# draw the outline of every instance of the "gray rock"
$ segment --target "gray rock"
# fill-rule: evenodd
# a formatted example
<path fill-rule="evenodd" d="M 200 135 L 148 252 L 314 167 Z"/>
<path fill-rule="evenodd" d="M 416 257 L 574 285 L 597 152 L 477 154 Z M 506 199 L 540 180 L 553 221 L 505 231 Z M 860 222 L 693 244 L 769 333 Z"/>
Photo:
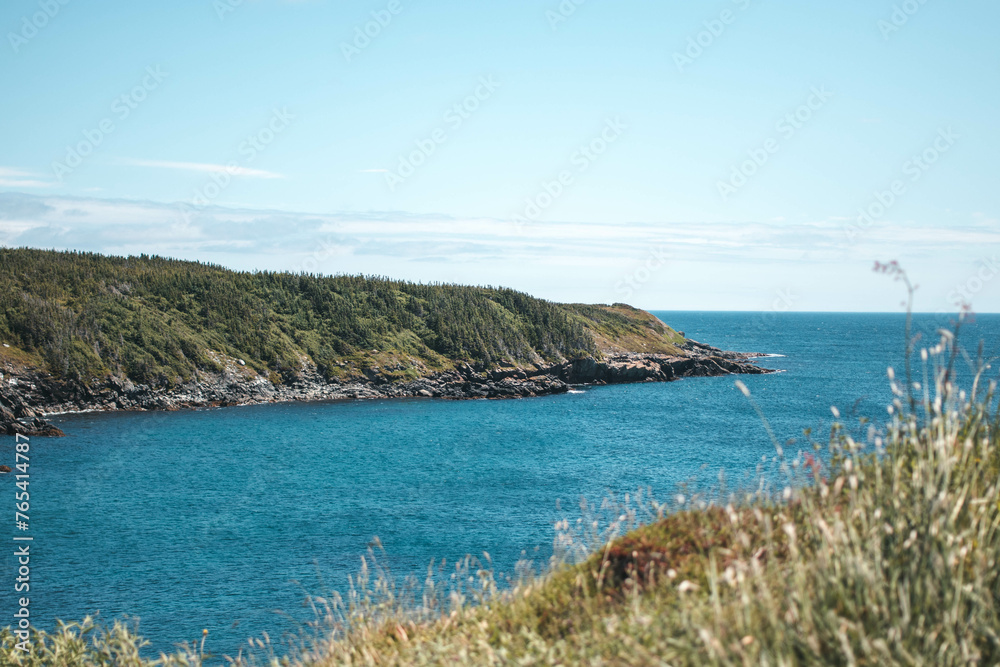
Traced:
<path fill-rule="evenodd" d="M 461 364 L 454 369 L 406 382 L 395 382 L 372 368 L 362 377 L 329 381 L 310 363 L 304 362 L 297 375 L 288 374 L 278 384 L 254 374 L 201 371 L 186 382 L 168 388 L 137 384 L 124 377 L 97 378 L 86 385 L 59 379 L 40 372 L 0 366 L 10 381 L 0 385 L 0 433 L 62 434 L 39 418 L 41 413 L 88 410 L 172 410 L 200 407 L 301 400 L 390 398 L 414 396 L 458 399 L 481 398 L 523 398 L 568 392 L 569 386 L 671 381 L 686 377 L 722 375 L 734 373 L 755 374 L 773 372 L 755 366 L 751 360 L 758 355 L 727 352 L 688 340 L 677 355 L 631 353 L 577 359 L 530 367 L 486 369 Z"/>

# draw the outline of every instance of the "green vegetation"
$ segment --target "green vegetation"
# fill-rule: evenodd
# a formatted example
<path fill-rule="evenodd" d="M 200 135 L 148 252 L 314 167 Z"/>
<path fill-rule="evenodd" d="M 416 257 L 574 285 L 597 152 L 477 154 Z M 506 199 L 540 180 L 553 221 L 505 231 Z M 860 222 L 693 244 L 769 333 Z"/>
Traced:
<path fill-rule="evenodd" d="M 248 367 L 279 382 L 297 374 L 308 357 L 328 379 L 358 377 L 368 368 L 392 369 L 394 379 L 411 378 L 463 362 L 484 367 L 521 365 L 601 355 L 603 349 L 619 350 L 623 341 L 636 351 L 674 352 L 683 338 L 645 313 L 620 304 L 613 307 L 552 304 L 509 289 L 409 283 L 384 278 L 231 271 L 216 266 L 145 256 L 123 258 L 84 253 L 0 248 L 0 339 L 14 347 L 0 349 L 0 355 L 11 360 L 40 366 L 61 377 L 84 382 L 114 374 L 156 386 L 170 386 L 190 379 L 196 369 L 219 369 L 218 353 L 245 361 Z"/>
<path fill-rule="evenodd" d="M 275 658 L 264 640 L 234 657 L 235 663 L 321 667 L 347 665 L 946 665 L 997 664 L 1000 659 L 1000 425 L 995 382 L 986 383 L 979 374 L 965 392 L 954 385 L 955 337 L 945 334 L 925 356 L 922 385 L 895 383 L 891 420 L 880 428 L 871 423 L 864 442 L 854 439 L 843 423 L 833 425 L 824 462 L 808 454 L 787 460 L 776 443 L 780 471 L 788 482 L 722 503 L 689 502 L 669 513 L 654 505 L 656 520 L 621 537 L 618 529 L 636 517 L 613 506 L 615 521 L 601 533 L 589 520 L 561 524 L 554 563 L 543 576 L 524 573 L 511 587 L 498 587 L 487 565 L 468 558 L 449 576 L 433 570 L 425 581 L 397 583 L 378 569 L 372 554 L 346 596 L 311 600 L 319 610 L 315 635 L 287 657 Z M 50 634 L 34 633 L 28 654 L 16 651 L 9 631 L 0 638 L 0 664 L 36 667 L 63 665 L 219 665 L 221 658 L 207 659 L 204 644 L 151 663 L 135 657 L 140 640 L 123 625 L 98 631 L 87 621 Z"/>

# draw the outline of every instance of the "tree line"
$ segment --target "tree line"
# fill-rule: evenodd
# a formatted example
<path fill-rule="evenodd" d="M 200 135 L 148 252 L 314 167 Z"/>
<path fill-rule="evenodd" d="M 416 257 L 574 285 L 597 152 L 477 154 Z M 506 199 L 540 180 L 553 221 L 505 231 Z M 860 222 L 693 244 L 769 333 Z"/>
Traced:
<path fill-rule="evenodd" d="M 60 252 L 20 248 L 0 250 L 0 337 L 8 343 L 40 358 L 52 373 L 82 381 L 117 373 L 147 384 L 168 385 L 188 380 L 196 369 L 219 369 L 209 350 L 243 359 L 254 369 L 293 377 L 307 355 L 329 379 L 346 367 L 371 365 L 391 352 L 434 364 L 461 362 L 491 366 L 594 355 L 598 352 L 582 311 L 503 288 L 411 283 L 378 276 L 324 276 L 303 273 L 239 272 L 213 265 L 145 255 L 118 257 L 82 252 Z"/>

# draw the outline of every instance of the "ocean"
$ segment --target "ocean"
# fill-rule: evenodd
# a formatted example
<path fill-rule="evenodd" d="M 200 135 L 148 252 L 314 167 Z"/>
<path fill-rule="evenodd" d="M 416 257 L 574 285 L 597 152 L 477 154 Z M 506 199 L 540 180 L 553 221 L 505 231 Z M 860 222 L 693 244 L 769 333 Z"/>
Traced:
<path fill-rule="evenodd" d="M 751 482 L 762 459 L 775 454 L 761 421 L 730 377 L 685 379 L 674 383 L 584 388 L 566 395 L 507 401 L 392 400 L 283 404 L 165 413 L 76 414 L 52 418 L 69 437 L 31 441 L 31 608 L 33 624 L 50 630 L 57 619 L 76 620 L 95 613 L 101 620 L 136 618 L 153 651 L 170 650 L 175 642 L 200 640 L 203 627 L 209 630 L 208 650 L 234 655 L 242 641 L 266 631 L 275 640 L 313 618 L 303 603 L 307 595 L 344 589 L 374 537 L 378 536 L 396 575 L 424 573 L 431 560 L 489 552 L 497 570 L 510 573 L 522 556 L 543 562 L 551 552 L 555 521 L 579 516 L 578 503 L 651 488 L 656 497 L 669 498 L 685 482 L 713 483 L 722 471 L 732 483 Z M 693 339 L 726 349 L 769 353 L 759 363 L 783 373 L 742 377 L 789 453 L 804 445 L 804 429 L 824 437 L 835 405 L 850 424 L 862 416 L 884 422 L 890 398 L 886 367 L 903 368 L 903 315 L 657 312 L 660 318 Z M 1000 354 L 1000 315 L 981 315 L 961 333 L 970 356 L 983 339 L 987 356 Z M 1 573 L 0 610 L 15 610 L 13 547 L 7 548 Z M 13 536 L 14 478 L 0 478 L 9 506 L 8 532 Z M 917 328 L 931 333 L 948 321 L 917 315 Z M 0 438 L 3 462 L 13 466 L 13 438 Z M 967 379 L 968 360 L 958 359 Z"/>

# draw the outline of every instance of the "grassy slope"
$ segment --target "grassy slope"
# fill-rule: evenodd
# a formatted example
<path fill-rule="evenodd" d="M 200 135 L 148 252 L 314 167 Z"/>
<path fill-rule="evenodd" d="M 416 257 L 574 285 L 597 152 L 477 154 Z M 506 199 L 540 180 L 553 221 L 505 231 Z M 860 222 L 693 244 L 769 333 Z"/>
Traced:
<path fill-rule="evenodd" d="M 593 336 L 596 345 L 603 353 L 640 352 L 666 354 L 678 354 L 678 346 L 685 342 L 684 337 L 649 313 L 624 304 L 616 304 L 609 306 L 574 304 L 563 305 L 566 310 L 570 311 L 575 319 L 583 324 Z"/>
<path fill-rule="evenodd" d="M 948 383 L 946 371 L 950 341 L 943 338 L 932 358 L 945 360 L 930 370 L 937 393 L 909 402 L 904 388 L 894 384 L 893 421 L 870 433 L 867 443 L 855 442 L 840 425 L 831 432 L 829 462 L 821 466 L 810 457 L 784 462 L 794 488 L 780 497 L 756 493 L 737 505 L 698 507 L 667 515 L 652 524 L 600 545 L 581 564 L 557 566 L 551 573 L 499 592 L 489 573 L 470 560 L 458 566 L 455 578 L 407 591 L 364 573 L 355 582 L 354 595 L 329 603 L 318 638 L 284 664 L 313 667 L 340 665 L 577 665 L 936 665 L 997 664 L 1000 659 L 1000 447 L 1000 424 L 994 384 L 979 383 L 967 394 Z M 124 665 L 146 664 L 130 657 L 138 640 L 118 625 L 108 634 L 97 633 L 88 644 L 74 627 L 54 636 L 36 635 L 30 657 L 13 653 L 10 635 L 3 640 L 0 653 L 12 665 L 103 664 L 90 657 L 58 662 L 56 651 L 75 645 L 80 656 L 94 656 L 114 644 Z M 253 662 L 274 664 L 262 642 Z M 175 660 L 199 661 L 201 646 Z"/>
<path fill-rule="evenodd" d="M 276 381 L 295 376 L 308 358 L 329 378 L 357 378 L 373 368 L 395 379 L 410 379 L 465 362 L 489 367 L 548 363 L 609 352 L 630 351 L 675 353 L 683 338 L 647 313 L 625 306 L 556 305 L 512 290 L 451 285 L 419 285 L 377 277 L 324 276 L 234 272 L 219 267 L 146 256 L 125 258 L 21 249 L 0 249 L 0 339 L 13 347 L 0 349 L 0 359 L 42 367 L 58 375 L 85 381 L 117 373 L 138 381 L 166 387 L 189 379 L 196 369 L 218 369 L 216 353 L 246 361 L 248 367 Z"/>

